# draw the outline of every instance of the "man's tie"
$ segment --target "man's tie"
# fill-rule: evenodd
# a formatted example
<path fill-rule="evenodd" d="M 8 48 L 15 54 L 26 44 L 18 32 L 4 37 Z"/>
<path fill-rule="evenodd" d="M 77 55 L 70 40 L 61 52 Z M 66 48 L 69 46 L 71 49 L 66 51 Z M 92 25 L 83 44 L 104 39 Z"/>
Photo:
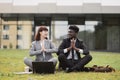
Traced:
<path fill-rule="evenodd" d="M 72 61 L 74 61 L 74 49 L 72 47 Z"/>

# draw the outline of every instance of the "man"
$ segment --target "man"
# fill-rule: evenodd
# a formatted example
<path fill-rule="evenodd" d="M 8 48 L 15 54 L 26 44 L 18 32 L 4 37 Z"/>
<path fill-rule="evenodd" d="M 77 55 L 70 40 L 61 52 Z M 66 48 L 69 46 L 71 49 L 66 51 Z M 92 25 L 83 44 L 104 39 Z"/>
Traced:
<path fill-rule="evenodd" d="M 58 52 L 58 59 L 60 63 L 59 66 L 64 70 L 67 72 L 77 71 L 81 71 L 83 69 L 84 65 L 85 65 L 91 61 L 92 59 L 92 57 L 89 53 L 89 51 L 83 42 L 84 41 L 79 40 L 77 37 L 78 31 L 79 33 L 79 28 L 76 26 L 70 26 L 68 32 L 68 34 L 69 38 L 64 39 L 60 46 L 59 45 Z M 81 58 L 80 54 L 84 54 L 85 56 L 82 58 Z"/>

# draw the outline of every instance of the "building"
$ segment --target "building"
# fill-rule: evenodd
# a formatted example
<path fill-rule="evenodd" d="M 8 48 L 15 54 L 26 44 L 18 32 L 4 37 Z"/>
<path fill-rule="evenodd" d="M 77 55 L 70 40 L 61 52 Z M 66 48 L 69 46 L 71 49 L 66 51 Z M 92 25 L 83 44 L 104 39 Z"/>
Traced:
<path fill-rule="evenodd" d="M 18 21 L 17 18 L 13 17 L 15 18 L 11 17 L 13 18 L 10 17 L 10 18 L 7 17 L 6 19 L 5 17 L 1 19 L 1 23 L 2 23 L 0 26 L 1 30 L 0 28 L 1 32 L 1 41 L 0 39 L 1 43 L 1 48 L 6 48 L 11 49 L 9 48 L 17 49 L 15 48 L 19 49 L 17 48 L 22 49 L 28 49 L 30 46 L 31 42 L 32 28 L 32 22 L 28 20 L 23 20 L 25 19 L 21 20 Z"/>
<path fill-rule="evenodd" d="M 23 3 L 23 0 L 21 0 L 17 2 L 17 0 L 4 0 L 0 2 L 0 42 L 1 48 L 11 48 L 11 47 L 15 49 L 18 48 L 25 49 L 29 49 L 32 41 L 34 40 L 34 36 L 38 27 L 43 25 L 47 27 L 49 30 L 49 39 L 51 39 L 58 46 L 63 38 L 66 37 L 68 25 L 76 25 L 80 28 L 79 37 L 79 38 L 83 39 L 91 51 L 92 50 L 96 50 L 115 51 L 120 51 L 120 10 L 119 12 L 120 6 L 120 1 L 118 0 L 91 0 L 50 0 L 52 1 L 44 0 L 36 0 L 36 2 L 32 0 L 29 0 L 29 4 L 27 1 Z"/>

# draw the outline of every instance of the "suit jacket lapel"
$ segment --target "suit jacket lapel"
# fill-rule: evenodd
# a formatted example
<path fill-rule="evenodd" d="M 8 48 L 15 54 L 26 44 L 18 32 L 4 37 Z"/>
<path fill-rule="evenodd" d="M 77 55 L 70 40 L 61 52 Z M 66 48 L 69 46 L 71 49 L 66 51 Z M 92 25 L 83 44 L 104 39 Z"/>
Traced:
<path fill-rule="evenodd" d="M 71 43 L 71 40 L 69 38 L 67 42 L 66 41 L 67 47 L 70 47 Z"/>
<path fill-rule="evenodd" d="M 44 45 L 45 49 L 47 46 L 47 42 L 48 41 L 44 40 Z"/>
<path fill-rule="evenodd" d="M 76 41 L 75 46 L 78 47 L 79 47 L 79 40 L 77 38 Z"/>
<path fill-rule="evenodd" d="M 40 50 L 42 48 L 41 43 L 39 40 L 37 44 L 38 45 L 40 46 Z"/>

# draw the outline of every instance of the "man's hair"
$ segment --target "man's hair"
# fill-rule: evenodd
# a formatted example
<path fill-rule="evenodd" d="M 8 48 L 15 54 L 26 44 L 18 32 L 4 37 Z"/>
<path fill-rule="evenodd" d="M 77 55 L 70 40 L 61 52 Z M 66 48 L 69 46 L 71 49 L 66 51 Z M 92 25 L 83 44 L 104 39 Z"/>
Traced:
<path fill-rule="evenodd" d="M 77 34 L 79 32 L 79 28 L 77 26 L 73 25 L 68 28 L 72 30 L 74 30 Z"/>

